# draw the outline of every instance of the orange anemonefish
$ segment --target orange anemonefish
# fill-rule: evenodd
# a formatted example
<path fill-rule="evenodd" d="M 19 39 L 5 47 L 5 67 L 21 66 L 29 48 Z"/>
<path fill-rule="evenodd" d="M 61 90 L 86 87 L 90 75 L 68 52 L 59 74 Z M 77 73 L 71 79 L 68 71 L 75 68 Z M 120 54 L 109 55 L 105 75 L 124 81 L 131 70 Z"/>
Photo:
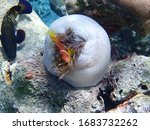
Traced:
<path fill-rule="evenodd" d="M 73 50 L 69 48 L 65 48 L 64 44 L 62 44 L 62 43 L 58 38 L 55 32 L 54 31 L 50 31 L 49 29 L 48 33 L 50 37 L 55 44 L 58 49 L 62 60 L 67 63 L 70 63 L 71 59 L 71 55 L 73 55 L 74 51 Z"/>

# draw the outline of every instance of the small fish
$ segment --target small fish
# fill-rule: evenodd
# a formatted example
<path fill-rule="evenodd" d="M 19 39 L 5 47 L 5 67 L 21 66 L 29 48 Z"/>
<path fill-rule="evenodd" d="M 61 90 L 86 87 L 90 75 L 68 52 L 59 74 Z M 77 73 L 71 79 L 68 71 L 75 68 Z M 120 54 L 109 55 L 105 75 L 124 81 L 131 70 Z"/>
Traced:
<path fill-rule="evenodd" d="M 25 32 L 23 30 L 19 30 L 18 29 L 17 34 L 16 36 L 15 29 L 15 18 L 20 14 L 28 14 L 32 12 L 32 7 L 30 3 L 25 0 L 19 0 L 19 1 L 18 5 L 14 6 L 7 11 L 3 19 L 1 28 L 1 32 L 0 39 L 4 50 L 6 54 L 9 61 L 11 61 L 15 59 L 16 57 L 17 43 L 22 43 L 20 42 L 24 41 L 25 37 Z"/>
<path fill-rule="evenodd" d="M 69 63 L 70 63 L 71 59 L 71 57 L 69 53 L 68 52 L 68 51 L 62 43 L 58 38 L 55 32 L 53 31 L 48 30 L 50 31 L 47 32 L 52 40 L 55 44 L 58 49 L 61 56 L 61 58 L 64 62 Z"/>

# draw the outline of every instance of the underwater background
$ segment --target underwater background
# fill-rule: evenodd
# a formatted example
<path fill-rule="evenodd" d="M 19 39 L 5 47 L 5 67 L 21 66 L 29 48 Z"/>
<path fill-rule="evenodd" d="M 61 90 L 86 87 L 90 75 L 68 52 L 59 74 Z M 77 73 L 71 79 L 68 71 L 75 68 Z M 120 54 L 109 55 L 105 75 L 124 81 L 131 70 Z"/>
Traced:
<path fill-rule="evenodd" d="M 49 26 L 52 22 L 60 17 L 60 16 L 57 15 L 50 7 L 50 1 L 48 0 L 29 0 L 29 1 L 31 4 L 36 13 L 37 13 L 46 25 Z"/>
<path fill-rule="evenodd" d="M 34 11 L 30 14 L 23 14 L 16 19 L 16 29 L 22 29 L 26 32 L 26 37 L 22 44 L 17 47 L 17 56 L 16 63 L 11 66 L 11 77 L 13 81 L 11 85 L 6 83 L 4 76 L 7 62 L 4 55 L 2 46 L 0 46 L 0 89 L 0 112 L 6 113 L 13 112 L 21 113 L 48 112 L 48 113 L 55 112 L 75 112 L 87 113 L 118 112 L 130 112 L 128 113 L 137 112 L 137 113 L 144 112 L 150 112 L 150 36 L 150 18 L 148 14 L 150 11 L 150 0 L 135 0 L 136 5 L 128 0 L 125 1 L 130 3 L 118 3 L 114 0 L 71 0 L 28 0 L 31 4 Z M 69 15 L 72 14 L 82 14 L 90 17 L 99 23 L 107 32 L 111 43 L 111 63 L 102 81 L 94 87 L 86 88 L 76 88 L 52 75 L 48 73 L 43 64 L 43 49 L 45 42 L 45 37 L 48 29 L 51 23 L 64 15 Z M 0 25 L 1 25 L 4 15 L 12 6 L 17 5 L 18 0 L 1 0 L 0 9 Z M 130 4 L 134 5 L 130 6 Z"/>

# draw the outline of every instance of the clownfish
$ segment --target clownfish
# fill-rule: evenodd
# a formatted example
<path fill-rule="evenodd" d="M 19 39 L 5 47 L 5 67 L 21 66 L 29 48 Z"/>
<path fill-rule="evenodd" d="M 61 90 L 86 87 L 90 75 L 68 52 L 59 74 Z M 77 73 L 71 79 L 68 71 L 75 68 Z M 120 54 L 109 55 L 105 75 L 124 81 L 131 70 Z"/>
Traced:
<path fill-rule="evenodd" d="M 28 14 L 32 12 L 32 7 L 30 3 L 25 0 L 19 0 L 19 1 L 18 5 L 11 7 L 6 13 L 3 18 L 1 29 L 1 33 L 0 37 L 1 41 L 4 51 L 5 52 L 8 59 L 10 61 L 14 60 L 16 58 L 17 44 L 18 43 L 20 43 L 24 41 L 25 37 L 25 33 L 24 31 L 20 29 L 21 30 L 17 30 L 17 35 L 15 32 L 15 19 L 18 15 L 23 14 Z"/>
<path fill-rule="evenodd" d="M 50 31 L 49 29 L 48 33 L 51 39 L 55 44 L 59 51 L 61 58 L 64 62 L 69 63 L 71 62 L 71 57 L 73 54 L 74 53 L 72 49 L 68 48 L 67 49 L 57 36 L 55 32 L 54 31 Z"/>

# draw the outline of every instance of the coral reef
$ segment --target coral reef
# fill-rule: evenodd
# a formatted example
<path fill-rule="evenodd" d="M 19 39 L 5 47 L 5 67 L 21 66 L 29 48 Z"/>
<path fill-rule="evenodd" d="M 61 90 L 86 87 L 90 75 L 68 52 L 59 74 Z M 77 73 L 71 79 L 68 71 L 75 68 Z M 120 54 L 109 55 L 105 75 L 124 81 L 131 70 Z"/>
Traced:
<path fill-rule="evenodd" d="M 141 20 L 141 22 L 142 22 L 145 29 L 146 33 L 150 33 L 150 1 L 148 0 L 139 0 L 141 1 L 137 0 L 132 1 L 130 0 L 111 0 L 111 1 L 120 5 L 126 8 L 127 9 L 128 9 L 134 14 L 138 16 Z"/>
<path fill-rule="evenodd" d="M 125 58 L 124 55 L 126 55 L 130 52 L 134 51 L 133 46 L 139 48 L 139 54 L 142 53 L 142 49 L 147 45 L 148 47 L 144 48 L 144 50 L 149 47 L 149 36 L 139 40 L 137 36 L 131 29 L 125 28 L 119 33 L 111 35 L 111 42 L 113 42 L 113 46 L 117 46 L 119 51 L 119 57 L 120 58 L 116 57 L 117 53 L 113 56 L 113 60 L 106 74 L 101 82 L 97 86 L 88 88 L 75 88 L 70 85 L 64 81 L 60 80 L 56 77 L 49 74 L 45 69 L 42 60 L 43 57 L 41 51 L 43 50 L 45 35 L 48 29 L 43 23 L 34 11 L 31 15 L 24 15 L 17 18 L 18 23 L 16 28 L 20 28 L 23 26 L 26 33 L 26 38 L 24 42 L 18 48 L 17 53 L 16 68 L 14 72 L 13 82 L 12 85 L 7 85 L 2 74 L 2 69 L 1 67 L 0 79 L 0 112 L 20 112 L 24 113 L 29 112 L 84 112 L 128 112 L 150 112 L 150 57 L 138 55 L 129 56 Z M 8 9 L 16 3 L 11 0 L 10 4 L 7 0 L 2 0 L 0 6 L 0 24 L 1 24 L 3 16 Z M 4 62 L 5 60 L 3 56 L 2 51 L 0 51 L 0 67 Z M 135 44 L 131 47 L 130 44 L 135 43 L 137 40 L 139 42 L 138 46 Z M 145 51 L 144 54 L 148 54 L 150 52 Z M 121 38 L 122 34 L 125 38 Z M 124 58 L 124 60 L 117 60 Z"/>
<path fill-rule="evenodd" d="M 149 84 L 150 80 L 150 72 L 148 68 L 150 62 L 150 58 L 149 57 L 133 55 L 132 57 L 126 58 L 128 59 L 118 61 L 111 64 L 110 69 L 106 77 L 101 83 L 100 91 L 100 95 L 104 98 L 105 105 L 105 109 L 108 110 L 112 109 L 112 105 L 114 108 L 120 104 L 123 104 L 118 107 L 117 108 L 116 112 L 120 110 L 120 112 L 125 112 L 123 111 L 130 112 L 145 112 L 150 110 L 149 101 L 149 92 L 150 88 Z M 144 109 L 143 110 L 143 111 L 137 109 L 137 104 Z M 129 111 L 127 106 L 126 108 L 126 105 L 130 107 L 130 109 Z M 137 95 L 139 95 L 142 94 L 142 97 Z M 144 104 L 143 103 L 143 102 L 148 102 Z M 120 108 L 120 106 L 122 107 L 124 108 Z M 129 103 L 133 102 L 132 103 L 132 104 Z M 147 101 L 142 101 L 145 100 Z M 132 106 L 133 104 L 133 108 Z"/>
<path fill-rule="evenodd" d="M 137 32 L 142 34 L 149 33 L 150 31 L 149 25 L 150 27 L 149 18 L 150 4 L 149 0 L 143 0 L 139 1 L 137 0 L 133 1 L 127 0 L 98 0 L 94 1 L 86 0 L 73 0 L 75 1 L 70 0 L 66 0 L 65 2 L 66 4 L 67 10 L 69 14 L 75 13 L 79 13 L 87 15 L 95 19 L 96 20 L 105 27 L 107 31 L 111 33 L 113 30 L 113 32 L 118 30 L 122 27 L 128 26 L 129 27 L 133 29 Z"/>

